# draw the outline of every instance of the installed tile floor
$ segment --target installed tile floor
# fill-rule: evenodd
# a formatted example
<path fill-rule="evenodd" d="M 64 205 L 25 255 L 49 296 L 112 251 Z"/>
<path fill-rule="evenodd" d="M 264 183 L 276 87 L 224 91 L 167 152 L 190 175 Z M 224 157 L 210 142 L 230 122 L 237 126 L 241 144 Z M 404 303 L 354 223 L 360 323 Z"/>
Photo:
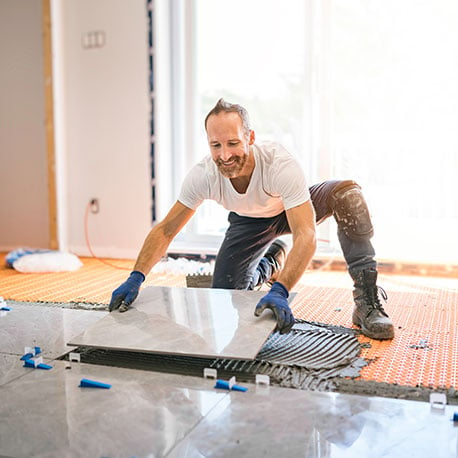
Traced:
<path fill-rule="evenodd" d="M 68 341 L 105 316 L 108 312 L 73 310 L 50 306 L 22 304 L 14 303 L 11 311 L 0 317 L 0 351 L 8 354 L 23 355 L 25 346 L 39 346 L 42 350 L 42 356 L 46 358 L 55 358 L 69 351 Z"/>
<path fill-rule="evenodd" d="M 49 457 L 244 457 L 351 457 L 355 456 L 388 457 L 455 457 L 457 450 L 457 431 L 452 421 L 453 407 L 448 405 L 444 410 L 432 408 L 426 403 L 314 392 L 247 384 L 248 392 L 229 392 L 213 388 L 214 380 L 73 363 L 71 369 L 66 369 L 69 363 L 54 360 L 50 371 L 23 368 L 24 374 L 0 386 L 0 455 L 16 457 L 36 456 Z M 106 390 L 78 387 L 81 377 L 112 384 L 112 389 Z"/>
<path fill-rule="evenodd" d="M 14 327 L 5 328 L 7 321 L 0 317 L 0 456 L 21 457 L 194 457 L 348 457 L 361 456 L 380 457 L 457 457 L 457 429 L 451 419 L 458 407 L 450 406 L 439 409 L 422 402 L 306 391 L 246 384 L 247 393 L 214 389 L 214 380 L 119 368 L 58 361 L 54 359 L 62 349 L 61 341 L 73 336 L 80 324 L 101 318 L 98 311 L 72 311 L 72 325 L 61 319 L 54 320 L 51 327 L 47 320 L 53 313 L 47 307 L 43 312 L 35 311 L 32 331 L 25 304 L 22 320 L 16 317 Z M 54 367 L 49 371 L 22 367 L 19 353 L 21 340 L 25 339 L 24 345 L 31 345 L 30 339 L 52 334 L 53 338 L 46 340 L 47 362 Z M 79 382 L 83 377 L 112 384 L 112 389 L 79 388 Z M 15 345 L 5 342 L 5 336 L 12 339 Z"/>

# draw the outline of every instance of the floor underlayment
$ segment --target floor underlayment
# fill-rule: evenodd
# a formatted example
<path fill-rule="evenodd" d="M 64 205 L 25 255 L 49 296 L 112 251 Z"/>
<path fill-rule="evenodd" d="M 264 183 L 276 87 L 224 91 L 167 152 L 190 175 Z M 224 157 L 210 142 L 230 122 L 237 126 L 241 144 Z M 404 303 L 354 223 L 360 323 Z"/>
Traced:
<path fill-rule="evenodd" d="M 358 379 L 341 380 L 338 391 L 381 393 L 386 392 L 390 396 L 401 396 L 416 399 L 433 390 L 447 392 L 452 400 L 458 384 L 458 318 L 458 278 L 418 277 L 384 274 L 379 276 L 379 284 L 387 291 L 389 298 L 385 308 L 395 324 L 395 340 L 382 342 L 355 335 L 362 347 L 360 357 L 369 363 L 362 368 Z M 78 272 L 51 274 L 19 274 L 9 269 L 0 269 L 1 294 L 6 299 L 22 301 L 36 301 L 76 309 L 92 309 L 105 310 L 112 290 L 125 278 L 132 265 L 132 261 L 115 261 L 124 270 L 107 267 L 94 259 L 82 258 L 84 266 Z M 297 295 L 292 304 L 296 318 L 310 322 L 352 329 L 351 314 L 353 307 L 351 278 L 344 272 L 311 271 L 306 273 L 296 287 Z M 159 273 L 148 276 L 145 285 L 186 286 L 186 276 Z"/>

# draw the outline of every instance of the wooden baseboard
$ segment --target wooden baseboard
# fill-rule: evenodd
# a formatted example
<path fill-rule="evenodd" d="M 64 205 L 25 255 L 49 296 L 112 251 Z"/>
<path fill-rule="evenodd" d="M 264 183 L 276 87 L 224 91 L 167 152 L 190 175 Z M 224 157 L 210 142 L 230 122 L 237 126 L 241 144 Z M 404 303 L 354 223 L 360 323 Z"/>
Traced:
<path fill-rule="evenodd" d="M 378 260 L 377 265 L 377 270 L 381 273 L 389 273 L 401 275 L 434 276 L 452 278 L 458 278 L 458 265 L 446 264 L 420 263 L 404 261 L 390 260 Z M 343 271 L 348 269 L 345 261 L 343 258 L 335 258 L 335 259 L 318 256 L 312 260 L 310 268 L 315 269 L 335 271 Z"/>

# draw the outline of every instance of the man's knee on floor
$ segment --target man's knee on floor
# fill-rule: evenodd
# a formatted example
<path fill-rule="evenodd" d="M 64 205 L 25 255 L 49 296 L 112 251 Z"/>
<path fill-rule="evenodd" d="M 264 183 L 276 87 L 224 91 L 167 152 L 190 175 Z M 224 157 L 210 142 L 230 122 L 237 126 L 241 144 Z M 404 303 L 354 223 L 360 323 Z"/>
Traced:
<path fill-rule="evenodd" d="M 336 187 L 331 197 L 330 205 L 339 228 L 351 239 L 357 241 L 368 241 L 373 235 L 373 226 L 371 220 L 370 213 L 367 204 L 361 191 L 361 188 L 356 182 L 350 181 L 344 181 Z"/>

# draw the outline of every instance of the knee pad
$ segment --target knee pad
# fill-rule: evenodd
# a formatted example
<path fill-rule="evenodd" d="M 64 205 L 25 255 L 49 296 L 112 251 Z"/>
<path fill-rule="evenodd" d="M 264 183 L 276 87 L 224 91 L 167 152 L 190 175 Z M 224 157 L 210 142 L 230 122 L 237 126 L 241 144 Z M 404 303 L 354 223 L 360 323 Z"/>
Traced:
<path fill-rule="evenodd" d="M 373 235 L 373 228 L 368 208 L 365 200 L 362 194 L 360 186 L 353 182 L 349 182 L 352 183 L 334 190 L 331 200 L 331 206 L 336 221 L 339 228 L 343 231 L 346 236 L 355 241 L 368 241 Z"/>

